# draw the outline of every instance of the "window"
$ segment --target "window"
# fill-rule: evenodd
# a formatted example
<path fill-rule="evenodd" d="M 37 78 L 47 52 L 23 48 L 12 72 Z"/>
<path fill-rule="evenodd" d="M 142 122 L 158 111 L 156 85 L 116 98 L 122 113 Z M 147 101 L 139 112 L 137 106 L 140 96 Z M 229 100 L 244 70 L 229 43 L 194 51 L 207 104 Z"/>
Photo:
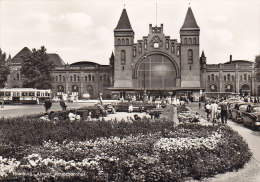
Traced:
<path fill-rule="evenodd" d="M 88 75 L 88 80 L 91 81 L 91 75 Z"/>
<path fill-rule="evenodd" d="M 58 85 L 58 92 L 64 92 L 64 86 L 60 85 Z"/>
<path fill-rule="evenodd" d="M 189 38 L 189 44 L 192 44 L 192 38 Z"/>
<path fill-rule="evenodd" d="M 122 39 L 122 45 L 125 45 L 125 39 Z"/>
<path fill-rule="evenodd" d="M 100 76 L 100 81 L 102 81 L 102 76 Z"/>
<path fill-rule="evenodd" d="M 125 65 L 125 60 L 126 62 L 125 58 L 126 60 L 125 50 L 121 50 L 121 65 Z"/>
<path fill-rule="evenodd" d="M 103 80 L 106 81 L 106 75 L 103 75 Z"/>
<path fill-rule="evenodd" d="M 72 83 L 72 76 L 70 76 L 70 80 Z"/>
<path fill-rule="evenodd" d="M 220 80 L 219 79 L 217 75 L 216 76 L 216 81 Z"/>
<path fill-rule="evenodd" d="M 165 45 L 166 49 L 169 49 L 169 40 L 167 38 L 166 41 Z"/>
<path fill-rule="evenodd" d="M 232 81 L 235 81 L 235 78 L 233 74 L 232 77 Z"/>
<path fill-rule="evenodd" d="M 94 93 L 94 87 L 91 85 L 87 85 L 86 90 L 88 91 L 86 92 L 90 94 L 90 97 L 93 97 Z"/>
<path fill-rule="evenodd" d="M 136 56 L 136 47 L 133 47 L 133 56 Z"/>
<path fill-rule="evenodd" d="M 64 75 L 63 78 L 64 83 L 66 80 Z"/>
<path fill-rule="evenodd" d="M 177 50 L 177 56 L 179 56 L 180 52 L 180 47 L 178 45 Z"/>
<path fill-rule="evenodd" d="M 184 44 L 187 44 L 187 38 L 184 38 Z"/>
<path fill-rule="evenodd" d="M 226 75 L 224 75 L 224 81 L 226 81 Z"/>
<path fill-rule="evenodd" d="M 196 44 L 196 38 L 193 38 L 193 44 Z"/>
<path fill-rule="evenodd" d="M 56 76 L 56 82 L 58 82 L 58 76 Z"/>
<path fill-rule="evenodd" d="M 190 48 L 188 51 L 188 63 L 191 64 L 193 63 L 193 52 Z"/>
<path fill-rule="evenodd" d="M 248 80 L 251 81 L 251 77 L 252 76 L 248 75 Z"/>
<path fill-rule="evenodd" d="M 240 81 L 242 81 L 242 75 L 240 75 Z"/>
<path fill-rule="evenodd" d="M 77 85 L 73 85 L 72 88 L 72 92 L 79 92 L 79 87 Z"/>
<path fill-rule="evenodd" d="M 244 74 L 244 79 L 246 82 L 247 78 L 247 74 Z"/>
<path fill-rule="evenodd" d="M 214 81 L 214 74 L 212 74 L 211 77 L 212 81 Z"/>
<path fill-rule="evenodd" d="M 78 81 L 80 81 L 80 76 L 76 77 L 78 78 Z"/>
<path fill-rule="evenodd" d="M 60 74 L 59 76 L 59 80 L 61 83 L 62 79 L 62 76 Z"/>
<path fill-rule="evenodd" d="M 174 53 L 175 51 L 174 47 L 174 43 L 171 43 L 171 52 Z"/>
<path fill-rule="evenodd" d="M 142 45 L 143 44 L 139 43 L 138 52 L 141 53 L 142 53 Z"/>
<path fill-rule="evenodd" d="M 94 76 L 92 76 L 92 81 L 94 81 Z"/>
<path fill-rule="evenodd" d="M 208 75 L 208 81 L 210 81 L 210 75 Z"/>
<path fill-rule="evenodd" d="M 144 43 L 144 48 L 146 51 L 147 47 L 147 40 L 145 38 Z"/>
<path fill-rule="evenodd" d="M 126 39 L 126 45 L 129 45 L 129 39 Z"/>
<path fill-rule="evenodd" d="M 230 74 L 227 75 L 227 80 L 230 81 Z"/>
<path fill-rule="evenodd" d="M 118 39 L 117 42 L 118 45 L 122 44 L 121 43 L 120 39 Z"/>

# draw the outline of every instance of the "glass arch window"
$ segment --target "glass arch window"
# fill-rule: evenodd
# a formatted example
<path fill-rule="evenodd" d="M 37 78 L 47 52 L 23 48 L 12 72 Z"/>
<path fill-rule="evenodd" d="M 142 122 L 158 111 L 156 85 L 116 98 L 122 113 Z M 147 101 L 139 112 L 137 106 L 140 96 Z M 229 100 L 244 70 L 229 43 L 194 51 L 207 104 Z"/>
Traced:
<path fill-rule="evenodd" d="M 233 85 L 229 84 L 225 86 L 225 92 L 233 92 Z"/>
<path fill-rule="evenodd" d="M 64 86 L 62 85 L 58 85 L 57 88 L 58 92 L 64 92 Z"/>
<path fill-rule="evenodd" d="M 77 85 L 73 85 L 72 88 L 72 92 L 79 92 L 79 87 Z"/>
<path fill-rule="evenodd" d="M 142 60 L 137 69 L 137 83 L 139 88 L 144 88 L 142 89 L 151 88 L 164 88 L 175 87 L 176 83 L 175 78 L 177 74 L 176 68 L 174 64 L 170 59 L 165 56 L 158 54 L 154 55 L 147 56 L 144 60 Z"/>
<path fill-rule="evenodd" d="M 210 93 L 211 92 L 217 92 L 217 86 L 213 84 L 209 86 Z"/>

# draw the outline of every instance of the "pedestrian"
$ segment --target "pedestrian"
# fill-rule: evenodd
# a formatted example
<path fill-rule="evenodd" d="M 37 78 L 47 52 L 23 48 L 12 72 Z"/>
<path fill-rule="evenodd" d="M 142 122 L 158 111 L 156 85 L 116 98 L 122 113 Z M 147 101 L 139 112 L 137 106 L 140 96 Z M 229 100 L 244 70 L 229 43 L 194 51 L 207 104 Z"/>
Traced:
<path fill-rule="evenodd" d="M 210 109 L 211 109 L 210 103 L 207 103 L 205 106 L 206 115 L 208 120 L 209 120 L 210 113 Z"/>
<path fill-rule="evenodd" d="M 220 116 L 221 114 L 221 120 L 222 124 L 227 124 L 227 103 L 223 101 L 219 103 L 219 106 L 221 110 Z"/>
<path fill-rule="evenodd" d="M 199 102 L 199 110 L 201 110 L 201 102 Z"/>
<path fill-rule="evenodd" d="M 51 108 L 52 104 L 49 98 L 48 97 L 45 101 L 44 105 L 46 113 L 47 113 L 50 108 Z"/>
<path fill-rule="evenodd" d="M 62 98 L 60 101 L 60 106 L 61 106 L 63 111 L 66 110 L 67 106 L 64 100 Z"/>
<path fill-rule="evenodd" d="M 1 108 L 4 108 L 4 100 L 2 96 L 0 99 L 1 104 Z"/>
<path fill-rule="evenodd" d="M 36 101 L 37 103 L 35 104 L 39 105 L 39 99 L 40 98 L 36 97 Z"/>
<path fill-rule="evenodd" d="M 216 102 L 217 101 L 212 101 L 214 102 L 210 105 L 211 115 L 211 119 L 214 125 L 215 122 L 216 123 L 217 116 L 218 112 L 218 106 Z"/>

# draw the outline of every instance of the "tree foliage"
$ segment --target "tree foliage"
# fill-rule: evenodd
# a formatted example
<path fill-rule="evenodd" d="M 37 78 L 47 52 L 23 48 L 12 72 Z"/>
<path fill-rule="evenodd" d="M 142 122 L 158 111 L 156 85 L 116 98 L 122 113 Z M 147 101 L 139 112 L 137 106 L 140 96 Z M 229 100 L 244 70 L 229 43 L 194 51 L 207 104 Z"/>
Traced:
<path fill-rule="evenodd" d="M 27 53 L 23 58 L 23 62 L 21 70 L 21 72 L 23 80 L 23 87 L 26 88 L 48 89 L 52 89 L 52 80 L 53 82 L 52 72 L 54 69 L 54 61 L 50 60 L 46 52 L 46 49 L 43 45 L 40 49 L 36 50 L 37 49 L 32 49 L 32 53 Z"/>
<path fill-rule="evenodd" d="M 10 74 L 10 70 L 7 64 L 6 55 L 6 53 L 2 52 L 1 47 L 0 50 L 0 88 L 1 88 L 5 87 L 7 80 L 8 75 Z"/>

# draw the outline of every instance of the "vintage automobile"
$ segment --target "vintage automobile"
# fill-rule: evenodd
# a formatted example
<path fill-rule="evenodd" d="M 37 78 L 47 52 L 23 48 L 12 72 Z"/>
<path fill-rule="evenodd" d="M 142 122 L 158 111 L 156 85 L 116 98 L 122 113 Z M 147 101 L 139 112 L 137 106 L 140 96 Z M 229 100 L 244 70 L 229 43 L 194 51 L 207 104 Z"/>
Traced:
<path fill-rule="evenodd" d="M 231 118 L 234 121 L 240 123 L 242 123 L 241 114 L 241 112 L 245 112 L 247 108 L 247 106 L 252 104 L 253 103 L 243 102 L 241 103 L 236 103 L 234 107 L 235 108 L 230 108 Z"/>
<path fill-rule="evenodd" d="M 243 102 L 238 100 L 234 101 L 227 100 L 228 109 L 227 114 L 228 114 L 228 118 L 232 118 L 231 115 L 231 110 L 233 110 L 235 108 L 236 104 L 242 103 Z"/>
<path fill-rule="evenodd" d="M 255 130 L 259 130 L 260 126 L 260 105 L 258 104 L 254 105 L 248 105 L 246 110 L 245 112 L 241 112 L 242 121 L 244 125 L 248 126 Z"/>
<path fill-rule="evenodd" d="M 156 107 L 156 105 L 151 103 L 135 102 L 119 102 L 119 104 L 118 102 L 116 106 L 115 104 L 115 108 L 117 112 L 128 112 L 129 106 L 130 105 L 134 106 L 132 107 L 133 111 L 131 112 L 144 112 L 148 110 L 150 110 Z"/>
<path fill-rule="evenodd" d="M 106 111 L 102 106 L 98 105 L 93 105 L 95 106 L 90 106 L 84 107 L 77 109 L 76 114 L 80 115 L 81 117 L 85 119 L 86 118 L 89 116 L 92 118 L 96 118 L 103 117 L 107 116 L 107 112 Z"/>

